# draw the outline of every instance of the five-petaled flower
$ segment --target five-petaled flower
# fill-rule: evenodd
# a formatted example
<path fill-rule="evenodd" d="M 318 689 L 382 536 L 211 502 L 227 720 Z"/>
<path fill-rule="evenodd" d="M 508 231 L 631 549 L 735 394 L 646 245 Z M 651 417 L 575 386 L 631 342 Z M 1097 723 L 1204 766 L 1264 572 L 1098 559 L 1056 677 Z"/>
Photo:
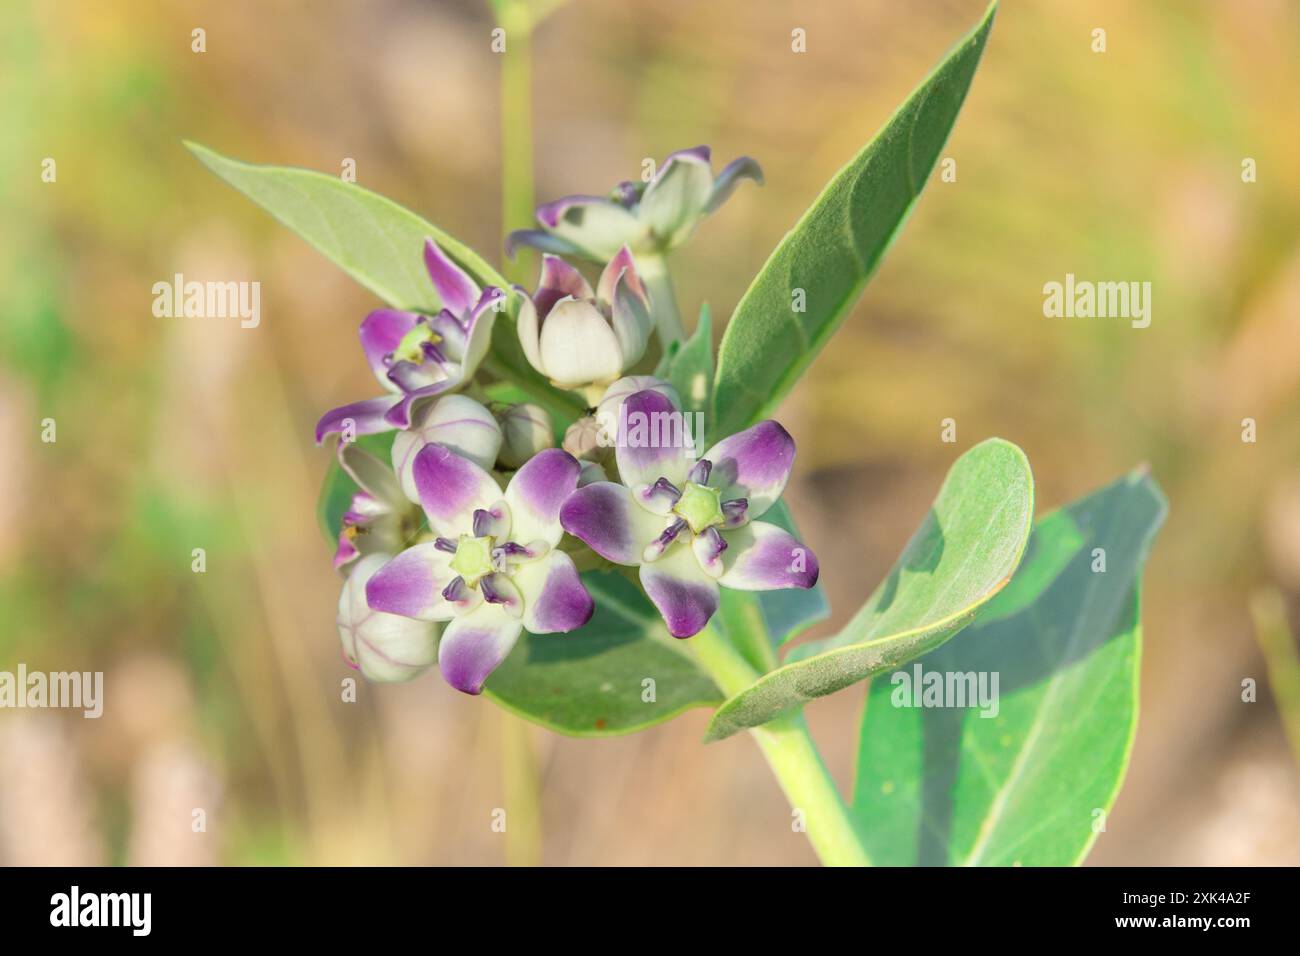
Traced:
<path fill-rule="evenodd" d="M 611 259 L 623 245 L 637 254 L 661 255 L 687 241 L 700 221 L 723 204 L 743 178 L 762 183 L 761 169 L 751 157 L 741 157 L 728 164 L 715 179 L 711 166 L 711 150 L 706 145 L 671 153 L 649 183 L 622 182 L 608 197 L 572 195 L 538 207 L 536 213 L 541 229 L 515 231 L 506 240 L 507 253 L 512 255 L 518 246 L 531 246 L 547 252 L 580 257 L 603 263 Z"/>
<path fill-rule="evenodd" d="M 664 617 L 671 634 L 682 639 L 697 634 L 719 607 L 719 586 L 751 591 L 814 586 L 819 573 L 815 555 L 785 530 L 773 524 L 756 520 L 776 502 L 787 483 L 796 450 L 791 436 L 777 423 L 768 419 L 719 442 L 693 462 L 682 447 L 652 443 L 634 446 L 620 433 L 614 452 L 622 483 L 595 482 L 576 489 L 559 512 L 563 527 L 611 562 L 638 567 L 643 588 Z M 625 399 L 626 419 L 657 420 L 677 412 L 663 393 L 647 389 Z"/>
<path fill-rule="evenodd" d="M 555 256 L 544 255 L 539 288 L 531 298 L 524 293 L 517 324 L 520 343 L 531 366 L 562 388 L 611 383 L 643 355 L 653 325 L 649 299 L 628 248 L 619 249 L 603 270 L 594 291 L 577 269 Z"/>
<path fill-rule="evenodd" d="M 490 286 L 483 290 L 431 240 L 427 238 L 424 253 L 425 265 L 443 308 L 433 316 L 393 309 L 373 310 L 362 322 L 359 331 L 363 351 L 377 379 L 391 394 L 346 405 L 327 412 L 316 426 L 317 443 L 329 434 L 347 430 L 349 421 L 354 436 L 410 427 L 415 404 L 467 384 L 488 351 L 496 307 L 505 299 L 505 290 Z"/>
<path fill-rule="evenodd" d="M 367 603 L 372 609 L 427 621 L 447 621 L 437 655 L 444 680 L 465 693 L 479 694 L 489 674 L 506 658 L 523 629 L 538 634 L 570 631 L 587 623 L 595 608 L 571 558 L 556 547 L 562 536 L 559 515 L 562 504 L 577 485 L 580 465 L 572 456 L 556 447 L 539 452 L 517 471 L 503 493 L 495 478 L 478 465 L 435 443 L 420 450 L 413 466 L 414 482 L 435 540 L 407 548 L 371 577 L 366 586 Z"/>

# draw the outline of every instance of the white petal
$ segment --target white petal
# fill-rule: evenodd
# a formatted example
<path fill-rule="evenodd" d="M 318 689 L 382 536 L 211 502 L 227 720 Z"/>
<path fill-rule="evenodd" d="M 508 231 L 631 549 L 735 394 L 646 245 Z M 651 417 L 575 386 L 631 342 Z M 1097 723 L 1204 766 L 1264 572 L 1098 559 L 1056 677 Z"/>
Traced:
<path fill-rule="evenodd" d="M 516 289 L 523 297 L 516 323 L 520 344 L 529 363 L 540 373 L 546 374 L 541 358 L 537 309 L 529 296 L 522 290 Z"/>
<path fill-rule="evenodd" d="M 545 374 L 558 385 L 572 387 L 593 383 L 614 381 L 623 371 L 623 358 L 619 343 L 609 323 L 591 303 L 565 298 L 554 306 L 542 326 L 540 337 L 540 350 Z"/>

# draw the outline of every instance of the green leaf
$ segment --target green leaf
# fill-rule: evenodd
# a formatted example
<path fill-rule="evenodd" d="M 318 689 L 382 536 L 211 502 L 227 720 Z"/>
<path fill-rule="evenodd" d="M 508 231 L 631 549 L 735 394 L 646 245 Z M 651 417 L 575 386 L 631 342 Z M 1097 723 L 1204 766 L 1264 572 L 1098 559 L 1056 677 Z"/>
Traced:
<path fill-rule="evenodd" d="M 331 545 L 337 542 L 343 514 L 348 510 L 353 496 L 359 489 L 356 483 L 340 466 L 336 457 L 332 457 L 323 482 L 318 500 L 317 513 L 325 538 Z M 391 459 L 391 450 L 396 431 L 378 434 L 359 436 L 356 440 L 358 446 L 386 462 Z"/>
<path fill-rule="evenodd" d="M 628 733 L 661 723 L 692 707 L 716 705 L 723 697 L 709 677 L 700 669 L 684 644 L 669 636 L 657 611 L 631 581 L 616 572 L 588 571 L 581 576 L 597 605 L 590 623 L 568 634 L 533 635 L 525 633 L 511 655 L 488 679 L 484 692 L 509 711 L 563 734 L 584 737 L 612 736 Z M 653 680 L 653 700 L 647 702 L 647 680 Z"/>
<path fill-rule="evenodd" d="M 1024 562 L 1011 583 L 980 613 L 978 621 L 957 638 L 904 670 L 914 682 L 918 665 L 924 673 L 985 674 L 987 692 L 998 674 L 996 716 L 982 716 L 980 708 L 893 707 L 892 697 L 905 702 L 903 678 L 879 676 L 872 683 L 862 723 L 854 811 L 873 862 L 886 865 L 1074 865 L 1085 857 L 1115 799 L 1127 766 L 1136 725 L 1140 651 L 1139 596 L 1142 564 L 1167 509 L 1159 488 L 1140 471 L 1038 521 Z M 1097 571 L 1097 548 L 1104 549 L 1105 572 Z"/>
<path fill-rule="evenodd" d="M 839 172 L 769 258 L 735 309 L 719 349 L 715 403 L 716 434 L 729 435 L 769 415 L 841 324 L 907 218 L 953 126 L 981 56 L 997 4 L 920 85 L 867 146 Z M 802 290 L 804 311 L 796 311 L 795 291 Z"/>
<path fill-rule="evenodd" d="M 186 142 L 187 148 L 214 173 L 254 201 L 389 305 L 403 309 L 428 311 L 442 307 L 422 262 L 424 241 L 430 237 L 482 285 L 509 286 L 496 270 L 469 248 L 414 213 L 388 199 L 338 177 L 300 168 L 250 164 L 225 157 L 197 143 Z"/>
<path fill-rule="evenodd" d="M 795 637 L 812 625 L 829 617 L 831 608 L 821 582 L 807 590 L 797 588 L 755 592 L 774 647 L 779 647 Z M 761 520 L 776 524 L 791 533 L 798 540 L 803 541 L 785 501 L 779 501 L 762 516 Z"/>
<path fill-rule="evenodd" d="M 972 621 L 978 609 L 1007 584 L 1023 553 L 1032 523 L 1033 482 L 1028 463 L 1021 449 L 1001 439 L 988 439 L 968 451 L 955 462 L 923 524 L 913 536 L 889 575 L 838 636 L 794 649 L 787 662 L 726 702 L 713 716 L 705 740 L 720 739 L 798 710 L 808 700 L 824 696 L 916 657 L 943 643 Z"/>
<path fill-rule="evenodd" d="M 683 401 L 683 411 L 708 415 L 713 386 L 714 363 L 713 357 L 711 314 L 707 303 L 702 306 L 698 324 L 693 334 L 685 341 L 674 341 L 655 374 L 672 384 Z"/>
<path fill-rule="evenodd" d="M 250 164 L 227 158 L 201 145 L 187 142 L 187 147 L 213 172 L 257 203 L 390 306 L 428 312 L 442 307 L 424 266 L 423 249 L 425 239 L 431 237 L 480 284 L 509 288 L 505 278 L 472 250 L 416 214 L 386 198 L 340 178 L 301 168 Z M 528 364 L 518 342 L 513 313 L 501 312 L 493 326 L 492 351 L 484 365 L 492 374 L 520 385 L 536 401 L 567 423 L 583 411 L 582 399 L 554 388 Z"/>

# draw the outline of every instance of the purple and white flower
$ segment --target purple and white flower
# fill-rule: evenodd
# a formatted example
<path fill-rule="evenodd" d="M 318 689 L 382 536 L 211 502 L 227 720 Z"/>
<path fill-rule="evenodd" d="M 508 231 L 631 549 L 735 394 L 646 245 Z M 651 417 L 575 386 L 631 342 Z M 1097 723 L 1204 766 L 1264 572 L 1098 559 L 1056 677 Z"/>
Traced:
<path fill-rule="evenodd" d="M 480 466 L 433 443 L 416 454 L 413 473 L 421 504 L 436 539 L 403 550 L 371 578 L 365 591 L 370 608 L 423 621 L 446 621 L 437 658 L 446 682 L 467 693 L 479 694 L 488 675 L 506 658 L 523 630 L 540 634 L 570 631 L 587 623 L 595 607 L 570 557 L 556 548 L 562 536 L 559 514 L 562 504 L 577 486 L 580 468 L 575 458 L 560 449 L 542 450 L 518 470 L 503 493 L 495 478 Z"/>
<path fill-rule="evenodd" d="M 420 513 L 402 493 L 397 476 L 387 464 L 351 442 L 340 442 L 336 451 L 340 466 L 358 486 L 343 516 L 333 563 L 336 570 L 343 569 L 364 556 L 376 553 L 393 554 L 405 547 L 422 523 Z"/>
<path fill-rule="evenodd" d="M 777 501 L 787 483 L 795 453 L 794 441 L 780 424 L 769 420 L 722 440 L 693 462 L 681 447 L 632 445 L 620 434 L 614 453 L 622 483 L 596 482 L 575 490 L 559 513 L 562 526 L 612 563 L 638 567 L 643 588 L 664 617 L 671 635 L 683 639 L 699 632 L 719 608 L 720 586 L 749 591 L 813 587 L 820 571 L 814 554 L 784 529 L 757 519 Z M 628 416 L 667 416 L 677 411 L 667 396 L 647 389 L 625 399 Z"/>
<path fill-rule="evenodd" d="M 361 559 L 345 582 L 339 599 L 337 623 L 346 663 L 371 680 L 385 682 L 410 680 L 431 666 L 437 658 L 439 625 L 373 610 L 366 602 L 365 588 L 372 575 L 389 561 L 391 555 L 375 552 Z"/>
<path fill-rule="evenodd" d="M 606 197 L 583 195 L 568 196 L 539 207 L 536 212 L 541 229 L 516 231 L 508 237 L 506 248 L 511 257 L 519 246 L 531 246 L 546 252 L 580 257 L 603 263 L 608 261 L 625 245 L 635 253 L 659 256 L 687 241 L 701 220 L 722 205 L 744 178 L 762 183 L 762 170 L 752 158 L 741 157 L 728 164 L 715 178 L 711 166 L 711 149 L 706 145 L 669 154 L 649 183 L 623 182 Z"/>
<path fill-rule="evenodd" d="M 518 289 L 523 298 L 517 322 L 519 340 L 529 363 L 559 387 L 570 388 L 614 382 L 643 355 L 653 325 L 649 299 L 629 250 L 625 247 L 617 250 L 604 269 L 594 291 L 579 271 L 556 256 L 544 255 L 540 285 L 533 297 Z"/>
<path fill-rule="evenodd" d="M 410 427 L 416 404 L 467 384 L 488 351 L 495 310 L 505 298 L 504 290 L 494 287 L 482 289 L 431 240 L 426 238 L 424 253 L 425 266 L 443 307 L 433 316 L 393 309 L 374 310 L 362 321 L 359 332 L 363 351 L 378 381 L 388 391 L 387 395 L 346 405 L 327 412 L 315 427 L 318 444 L 327 434 L 349 430 L 354 436 Z"/>

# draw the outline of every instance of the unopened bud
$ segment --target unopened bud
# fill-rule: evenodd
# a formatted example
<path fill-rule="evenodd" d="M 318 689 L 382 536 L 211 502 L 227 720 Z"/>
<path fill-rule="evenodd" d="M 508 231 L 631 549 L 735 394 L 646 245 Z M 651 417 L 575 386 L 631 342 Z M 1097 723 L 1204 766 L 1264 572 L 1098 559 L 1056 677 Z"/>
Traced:
<path fill-rule="evenodd" d="M 550 418 L 541 406 L 530 403 L 524 403 L 511 406 L 496 416 L 504 438 L 498 456 L 499 463 L 506 468 L 518 468 L 540 451 L 555 446 Z"/>

